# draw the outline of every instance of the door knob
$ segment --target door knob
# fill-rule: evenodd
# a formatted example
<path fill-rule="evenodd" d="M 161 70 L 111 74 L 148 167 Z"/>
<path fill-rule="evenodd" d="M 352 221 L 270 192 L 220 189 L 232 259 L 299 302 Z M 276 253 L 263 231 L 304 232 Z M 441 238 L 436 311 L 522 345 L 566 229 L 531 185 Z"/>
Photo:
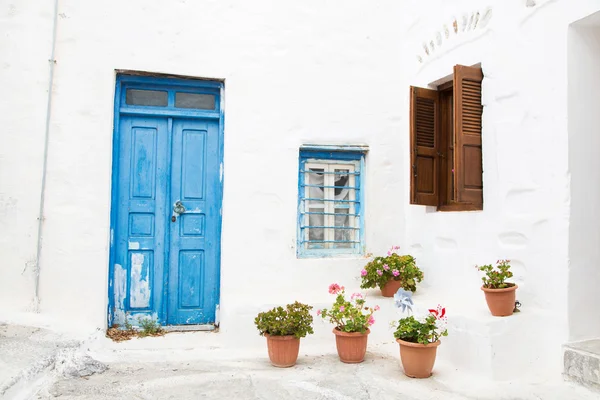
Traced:
<path fill-rule="evenodd" d="M 186 210 L 183 204 L 180 200 L 177 200 L 174 205 L 173 208 L 173 213 L 178 215 L 183 214 Z"/>

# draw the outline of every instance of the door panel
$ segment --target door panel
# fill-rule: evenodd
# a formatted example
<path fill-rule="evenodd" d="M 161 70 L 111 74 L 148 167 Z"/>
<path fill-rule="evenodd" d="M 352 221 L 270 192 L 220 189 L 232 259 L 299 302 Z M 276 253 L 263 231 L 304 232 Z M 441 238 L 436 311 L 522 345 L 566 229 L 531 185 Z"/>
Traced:
<path fill-rule="evenodd" d="M 170 225 L 168 324 L 204 324 L 214 322 L 219 288 L 219 262 L 218 257 L 220 212 L 219 207 L 220 183 L 219 179 L 219 136 L 218 121 L 175 119 L 173 123 L 170 206 L 173 207 L 177 201 L 181 201 L 185 209 Z"/>
<path fill-rule="evenodd" d="M 131 323 L 137 323 L 140 316 L 156 318 L 164 322 L 164 317 L 161 311 L 163 300 L 165 249 L 164 242 L 166 223 L 166 204 L 168 132 L 166 118 L 122 117 L 120 123 L 117 226 L 115 231 L 116 245 L 114 272 L 114 323 L 123 324 L 127 314 Z"/>

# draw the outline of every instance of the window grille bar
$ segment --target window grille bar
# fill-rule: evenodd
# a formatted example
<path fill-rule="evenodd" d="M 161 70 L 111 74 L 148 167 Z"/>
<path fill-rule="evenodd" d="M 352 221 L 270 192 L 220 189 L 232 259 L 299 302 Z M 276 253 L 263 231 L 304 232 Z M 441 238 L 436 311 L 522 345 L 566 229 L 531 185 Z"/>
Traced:
<path fill-rule="evenodd" d="M 342 189 L 352 189 L 358 191 L 361 189 L 359 187 L 339 186 L 333 186 L 319 185 L 307 184 L 303 184 L 300 186 L 307 187 L 327 188 Z"/>
<path fill-rule="evenodd" d="M 336 226 L 301 226 L 301 229 L 340 229 L 355 230 L 359 230 L 361 229 L 356 227 Z"/>
<path fill-rule="evenodd" d="M 318 174 L 324 174 L 343 175 L 360 175 L 360 171 L 352 172 L 330 172 L 316 171 L 312 171 L 300 170 L 301 173 Z"/>
<path fill-rule="evenodd" d="M 360 201 L 356 200 L 342 200 L 328 199 L 308 198 L 304 198 L 301 200 L 306 201 L 323 201 L 327 202 L 344 203 L 360 203 Z"/>
<path fill-rule="evenodd" d="M 340 213 L 336 213 L 318 212 L 301 212 L 301 215 L 325 215 L 344 216 L 351 216 L 356 217 L 360 216 L 360 214 Z"/>
<path fill-rule="evenodd" d="M 305 240 L 300 243 L 346 243 L 344 244 L 351 243 L 361 243 L 358 241 L 338 241 L 332 240 L 334 241 L 316 240 Z"/>

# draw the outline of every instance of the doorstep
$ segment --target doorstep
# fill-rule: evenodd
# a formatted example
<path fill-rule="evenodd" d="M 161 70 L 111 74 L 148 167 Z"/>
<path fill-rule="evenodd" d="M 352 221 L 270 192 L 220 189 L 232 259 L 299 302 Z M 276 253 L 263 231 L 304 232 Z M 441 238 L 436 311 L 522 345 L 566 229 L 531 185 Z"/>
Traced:
<path fill-rule="evenodd" d="M 596 390 L 600 390 L 600 338 L 594 340 L 590 340 L 568 344 L 564 346 L 564 375 L 565 379 L 572 381 Z"/>

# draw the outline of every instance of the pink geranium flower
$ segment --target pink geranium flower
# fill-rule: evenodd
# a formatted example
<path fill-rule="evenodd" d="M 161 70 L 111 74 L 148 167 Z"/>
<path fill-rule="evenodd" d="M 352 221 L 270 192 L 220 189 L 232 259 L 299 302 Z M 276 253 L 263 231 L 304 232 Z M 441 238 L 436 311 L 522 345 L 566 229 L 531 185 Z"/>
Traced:
<path fill-rule="evenodd" d="M 363 297 L 364 296 L 360 293 L 353 293 L 351 296 L 351 300 L 354 300 L 356 298 L 362 299 Z"/>
<path fill-rule="evenodd" d="M 380 270 L 378 270 L 376 271 L 379 276 L 382 276 L 383 274 L 384 273 Z"/>
<path fill-rule="evenodd" d="M 380 306 L 376 305 L 374 308 L 375 312 L 376 311 L 380 310 Z"/>
<path fill-rule="evenodd" d="M 366 269 L 362 269 L 364 270 L 361 270 L 361 276 L 366 276 L 368 273 Z"/>
<path fill-rule="evenodd" d="M 399 276 L 399 274 L 400 274 L 398 270 L 393 270 L 392 273 L 395 277 Z"/>
<path fill-rule="evenodd" d="M 383 267 L 383 269 L 387 271 L 388 269 L 389 271 L 389 266 L 386 264 L 384 264 Z"/>
<path fill-rule="evenodd" d="M 319 316 L 321 315 L 321 311 L 319 308 L 316 313 L 318 317 Z"/>
<path fill-rule="evenodd" d="M 345 307 L 344 306 L 340 306 L 339 310 L 340 312 L 344 312 L 345 311 Z"/>
<path fill-rule="evenodd" d="M 344 289 L 337 284 L 338 283 L 334 283 L 329 286 L 329 293 L 332 294 L 336 294 L 343 290 Z"/>
<path fill-rule="evenodd" d="M 375 322 L 375 320 L 372 315 L 370 315 L 368 320 L 368 324 L 371 325 L 373 325 Z"/>

